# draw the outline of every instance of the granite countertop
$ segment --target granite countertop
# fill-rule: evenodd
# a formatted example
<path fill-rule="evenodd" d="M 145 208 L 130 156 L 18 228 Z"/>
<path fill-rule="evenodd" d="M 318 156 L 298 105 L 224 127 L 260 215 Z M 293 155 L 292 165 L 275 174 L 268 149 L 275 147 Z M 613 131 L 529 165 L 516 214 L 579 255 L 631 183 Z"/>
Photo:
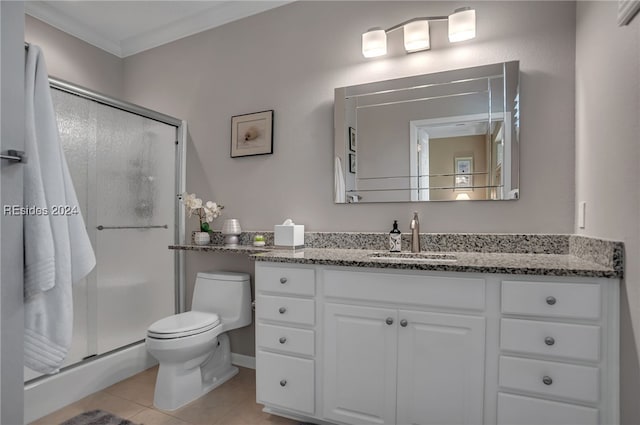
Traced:
<path fill-rule="evenodd" d="M 253 260 L 262 261 L 360 267 L 386 268 L 410 270 L 417 270 L 514 274 L 524 274 L 562 276 L 579 276 L 616 278 L 621 277 L 621 272 L 605 266 L 570 255 L 548 254 L 481 253 L 473 252 L 437 252 L 436 255 L 450 255 L 455 256 L 456 261 L 444 261 L 440 260 L 426 261 L 419 261 L 403 259 L 372 258 L 368 255 L 382 251 L 350 249 L 308 248 L 300 251 L 278 250 L 252 255 Z"/>
<path fill-rule="evenodd" d="M 510 253 L 454 252 L 437 251 L 436 255 L 453 255 L 457 261 L 443 261 L 438 259 L 431 261 L 418 261 L 401 258 L 371 258 L 370 254 L 377 253 L 388 255 L 387 251 L 358 249 L 314 248 L 306 248 L 302 250 L 273 249 L 273 247 L 256 247 L 244 245 L 232 248 L 221 245 L 173 245 L 169 248 L 193 251 L 238 253 L 248 255 L 256 261 L 307 264 L 413 270 L 490 273 L 528 275 L 571 276 L 618 278 L 622 277 L 622 271 L 568 254 Z"/>
<path fill-rule="evenodd" d="M 169 249 L 206 252 L 223 252 L 247 255 L 256 261 L 261 261 L 358 267 L 389 268 L 396 269 L 534 275 L 597 277 L 612 278 L 622 278 L 624 270 L 624 243 L 576 235 L 556 234 L 528 234 L 436 233 L 420 234 L 423 253 L 455 256 L 455 261 L 419 261 L 401 258 L 371 258 L 370 254 L 377 252 L 388 256 L 388 233 L 344 232 L 305 232 L 305 250 L 274 249 L 273 232 L 243 232 L 240 236 L 240 244 L 233 248 L 223 246 L 223 236 L 218 232 L 211 232 L 211 244 L 202 246 L 196 245 L 170 245 Z M 410 252 L 410 235 L 402 234 L 402 252 Z M 256 247 L 251 244 L 257 234 L 262 235 L 266 243 L 265 247 Z"/>

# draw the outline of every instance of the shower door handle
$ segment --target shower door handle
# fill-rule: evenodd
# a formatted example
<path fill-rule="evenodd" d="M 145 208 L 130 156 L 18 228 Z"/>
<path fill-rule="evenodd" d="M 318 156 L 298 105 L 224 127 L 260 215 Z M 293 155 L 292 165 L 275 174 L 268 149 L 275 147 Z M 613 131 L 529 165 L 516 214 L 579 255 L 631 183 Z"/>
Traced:
<path fill-rule="evenodd" d="M 27 155 L 22 151 L 13 150 L 9 150 L 8 149 L 7 154 L 0 154 L 0 159 L 4 159 L 9 161 L 13 163 L 27 163 Z"/>
<path fill-rule="evenodd" d="M 168 229 L 168 225 L 164 224 L 166 225 L 160 225 L 138 226 L 107 226 L 99 225 L 95 228 L 98 230 L 125 229 L 142 229 L 161 228 Z"/>

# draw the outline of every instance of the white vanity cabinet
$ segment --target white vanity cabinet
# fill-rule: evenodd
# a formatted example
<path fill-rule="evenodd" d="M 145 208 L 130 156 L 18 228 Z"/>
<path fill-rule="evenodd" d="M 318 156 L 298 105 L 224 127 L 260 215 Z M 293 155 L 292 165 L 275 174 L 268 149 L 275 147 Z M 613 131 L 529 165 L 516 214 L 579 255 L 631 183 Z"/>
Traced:
<path fill-rule="evenodd" d="M 485 318 L 480 314 L 484 308 L 484 279 L 434 277 L 411 274 L 328 270 L 323 273 L 324 316 L 323 361 L 323 418 L 334 421 L 358 424 L 477 424 L 483 421 Z"/>
<path fill-rule="evenodd" d="M 288 409 L 299 414 L 314 415 L 315 411 L 315 333 L 314 326 L 316 321 L 315 298 L 315 269 L 290 266 L 257 267 L 256 266 L 256 379 L 257 401 L 268 406 L 274 406 L 280 409 Z"/>
<path fill-rule="evenodd" d="M 540 281 L 531 279 L 518 281 L 504 280 L 501 284 L 500 353 L 499 365 L 498 424 L 510 425 L 535 423 L 552 425 L 557 424 L 595 425 L 601 423 L 617 423 L 617 395 L 618 295 L 617 284 L 586 280 L 582 282 Z"/>
<path fill-rule="evenodd" d="M 618 279 L 536 276 L 362 268 L 256 261 L 256 327 L 257 399 L 269 412 L 318 423 L 365 424 L 618 424 Z"/>

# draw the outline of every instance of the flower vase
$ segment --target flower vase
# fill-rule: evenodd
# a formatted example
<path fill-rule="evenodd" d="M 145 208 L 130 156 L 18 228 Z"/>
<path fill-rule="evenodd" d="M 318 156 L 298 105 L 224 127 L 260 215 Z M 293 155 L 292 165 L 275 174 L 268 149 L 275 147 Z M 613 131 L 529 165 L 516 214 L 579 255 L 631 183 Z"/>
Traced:
<path fill-rule="evenodd" d="M 200 231 L 201 232 L 194 232 L 194 243 L 197 245 L 208 245 L 210 242 L 210 236 L 208 232 L 204 232 Z"/>

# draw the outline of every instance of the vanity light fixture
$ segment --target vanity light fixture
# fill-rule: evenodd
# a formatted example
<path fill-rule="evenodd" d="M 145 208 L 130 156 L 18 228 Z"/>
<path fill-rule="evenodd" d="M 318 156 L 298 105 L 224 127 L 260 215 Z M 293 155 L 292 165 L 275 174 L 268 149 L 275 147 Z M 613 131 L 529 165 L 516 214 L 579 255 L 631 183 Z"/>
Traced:
<path fill-rule="evenodd" d="M 476 33 L 476 19 L 475 10 L 468 7 L 457 9 L 450 16 L 437 16 L 414 18 L 403 22 L 385 30 L 378 28 L 373 28 L 362 34 L 362 52 L 365 58 L 371 58 L 385 55 L 387 53 L 386 34 L 401 28 L 403 28 L 404 36 L 404 44 L 405 50 L 409 53 L 430 49 L 429 22 L 447 20 L 449 28 L 449 41 L 453 43 L 470 39 L 475 37 Z"/>

